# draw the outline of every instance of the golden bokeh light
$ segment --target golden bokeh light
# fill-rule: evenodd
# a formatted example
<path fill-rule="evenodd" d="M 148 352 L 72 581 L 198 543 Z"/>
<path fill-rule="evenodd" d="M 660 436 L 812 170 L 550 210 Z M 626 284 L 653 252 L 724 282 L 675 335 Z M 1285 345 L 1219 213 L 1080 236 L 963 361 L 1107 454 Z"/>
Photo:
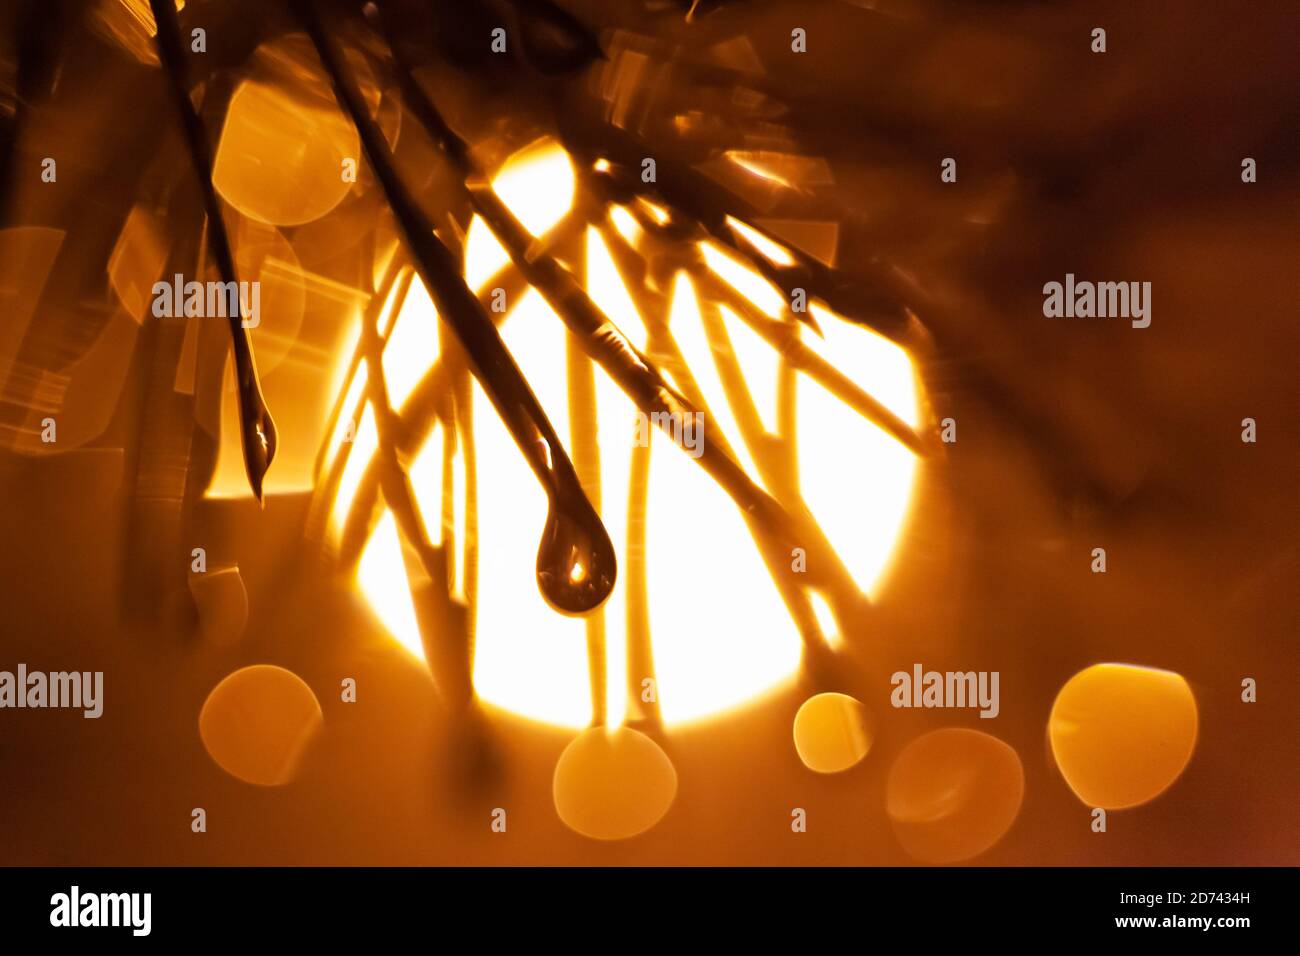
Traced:
<path fill-rule="evenodd" d="M 245 215 L 271 225 L 299 225 L 317 220 L 338 206 L 355 183 L 344 175 L 344 160 L 360 161 L 359 135 L 331 98 L 320 95 L 329 90 L 322 73 L 301 69 L 280 71 L 279 81 L 251 77 L 240 82 L 231 98 L 213 164 L 213 183 L 220 196 Z M 302 47 L 304 38 L 290 36 L 268 44 L 267 58 L 289 58 L 291 47 Z M 313 56 L 303 55 L 296 57 L 316 68 Z"/>
<path fill-rule="evenodd" d="M 1144 804 L 1164 792 L 1181 775 L 1195 748 L 1198 729 L 1197 705 L 1190 686 L 1182 676 L 1170 671 L 1126 664 L 1108 663 L 1091 666 L 1074 675 L 1058 692 L 1049 720 L 1049 737 L 1054 758 L 1070 788 L 1089 807 L 1116 809 Z"/>
<path fill-rule="evenodd" d="M 947 728 L 930 732 L 910 742 L 893 762 L 886 787 L 886 809 L 897 838 L 907 852 L 922 863 L 954 863 L 974 857 L 997 843 L 1012 825 L 1019 811 L 1024 793 L 1024 771 L 1015 749 L 987 733 L 960 728 Z"/>
<path fill-rule="evenodd" d="M 612 729 L 593 727 L 578 735 L 566 748 L 557 762 L 553 782 L 553 799 L 561 820 L 574 831 L 594 839 L 617 840 L 630 838 L 653 827 L 670 809 L 677 790 L 677 773 L 662 749 L 646 735 L 627 727 Z"/>
<path fill-rule="evenodd" d="M 863 759 L 871 748 L 872 739 L 866 709 L 861 702 L 850 696 L 838 693 L 829 692 L 815 695 L 802 704 L 796 715 L 793 728 L 794 745 L 801 760 L 808 768 L 820 773 L 837 773 L 853 767 Z"/>
<path fill-rule="evenodd" d="M 290 782 L 296 775 L 306 752 L 323 727 L 323 716 L 317 697 L 303 680 L 286 669 L 271 665 L 254 665 L 237 670 L 222 680 L 209 694 L 199 715 L 199 732 L 207 752 L 224 771 L 245 782 L 265 786 L 278 786 Z"/>

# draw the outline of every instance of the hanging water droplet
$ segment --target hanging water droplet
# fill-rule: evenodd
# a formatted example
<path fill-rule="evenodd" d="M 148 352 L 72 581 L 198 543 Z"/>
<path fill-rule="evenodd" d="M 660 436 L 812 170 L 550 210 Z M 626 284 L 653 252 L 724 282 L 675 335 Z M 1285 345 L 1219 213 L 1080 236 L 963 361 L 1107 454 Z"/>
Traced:
<path fill-rule="evenodd" d="M 552 496 L 538 553 L 536 569 L 538 584 L 544 598 L 559 612 L 576 615 L 585 614 L 597 608 L 611 594 L 617 574 L 617 559 L 611 542 L 601 520 L 583 496 L 558 492 Z"/>

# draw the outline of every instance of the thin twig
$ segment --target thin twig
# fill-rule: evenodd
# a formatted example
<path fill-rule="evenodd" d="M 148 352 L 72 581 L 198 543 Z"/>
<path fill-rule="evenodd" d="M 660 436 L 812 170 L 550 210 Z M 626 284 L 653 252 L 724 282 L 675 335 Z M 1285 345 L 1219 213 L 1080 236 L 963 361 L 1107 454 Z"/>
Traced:
<path fill-rule="evenodd" d="M 398 76 L 407 106 L 457 169 L 463 187 L 474 208 L 506 250 L 515 265 L 573 332 L 590 356 L 597 361 L 642 411 L 671 433 L 672 421 L 693 420 L 696 410 L 690 401 L 670 386 L 657 369 L 623 335 L 566 269 L 551 254 L 539 253 L 533 236 L 492 190 L 484 173 L 475 165 L 466 143 L 457 136 L 413 77 L 393 36 L 387 37 L 398 64 Z M 725 451 L 725 437 L 716 432 L 722 440 L 707 441 L 698 461 L 731 496 L 748 520 L 757 521 L 771 547 L 786 549 L 797 546 L 808 537 L 797 532 L 797 523 Z M 820 570 L 844 593 L 851 578 L 833 553 L 824 555 Z"/>
<path fill-rule="evenodd" d="M 237 289 L 234 261 L 220 206 L 212 180 L 211 154 L 204 127 L 189 97 L 185 57 L 175 5 L 171 0 L 150 0 L 157 27 L 157 43 L 160 59 L 170 80 L 174 100 L 181 119 L 191 160 L 202 193 L 213 253 L 222 281 Z M 236 292 L 233 313 L 229 318 L 240 418 L 242 450 L 248 479 L 254 494 L 261 502 L 265 475 L 274 459 L 277 443 L 276 429 L 262 394 L 249 334 L 243 320 L 243 304 Z"/>
<path fill-rule="evenodd" d="M 560 132 L 567 149 L 579 155 L 609 160 L 611 167 L 603 174 L 611 191 L 648 198 L 677 213 L 677 221 L 688 223 L 746 259 L 755 270 L 787 292 L 797 287 L 828 303 L 835 311 L 850 316 L 893 341 L 905 345 L 915 333 L 916 320 L 909 309 L 901 280 L 886 262 L 864 263 L 871 269 L 872 289 L 866 288 L 797 249 L 787 249 L 794 260 L 793 266 L 779 266 L 766 259 L 750 242 L 739 240 L 727 222 L 728 216 L 742 222 L 774 242 L 781 241 L 757 223 L 762 214 L 749 203 L 691 166 L 664 156 L 656 157 L 656 181 L 645 184 L 639 175 L 642 159 L 648 155 L 644 143 L 605 122 L 579 128 L 570 124 Z"/>
<path fill-rule="evenodd" d="M 537 580 L 545 598 L 563 613 L 586 614 L 606 599 L 613 587 L 617 562 L 607 532 L 583 491 L 564 446 L 473 291 L 469 289 L 451 253 L 434 233 L 433 226 L 398 174 L 388 145 L 367 107 L 356 83 L 346 69 L 338 45 L 325 29 L 311 0 L 295 0 L 293 5 L 331 80 L 338 100 L 352 120 L 417 267 L 442 316 L 462 343 L 475 375 L 531 467 L 548 498 L 548 517 L 537 559 Z"/>
<path fill-rule="evenodd" d="M 413 455 L 427 439 L 436 419 L 443 419 L 448 428 L 454 430 L 453 412 L 443 413 L 449 395 L 454 392 L 459 371 L 466 363 L 461 360 L 451 361 L 451 351 L 445 343 L 442 352 L 428 368 L 402 404 L 398 414 L 405 427 L 401 452 Z M 349 567 L 357 561 L 373 526 L 379 485 L 378 463 L 372 460 L 363 472 L 339 535 L 338 558 L 342 566 Z M 480 302 L 486 303 L 495 287 L 505 289 L 508 301 L 514 301 L 526 284 L 512 263 L 507 262 L 479 291 Z M 490 312 L 489 317 L 495 324 L 505 319 L 506 314 Z M 324 488 L 326 500 L 332 499 L 332 486 Z M 342 465 L 337 460 L 330 473 L 341 472 Z M 399 308 L 404 296 L 395 300 Z M 466 389 L 464 397 L 468 404 L 469 393 Z"/>

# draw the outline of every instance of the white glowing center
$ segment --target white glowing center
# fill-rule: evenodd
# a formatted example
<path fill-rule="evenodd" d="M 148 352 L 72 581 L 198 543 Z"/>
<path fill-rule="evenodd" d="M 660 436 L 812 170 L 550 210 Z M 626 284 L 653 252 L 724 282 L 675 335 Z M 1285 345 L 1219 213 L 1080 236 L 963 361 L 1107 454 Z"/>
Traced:
<path fill-rule="evenodd" d="M 652 431 L 646 528 L 648 600 L 658 701 L 666 723 L 696 720 L 750 700 L 791 678 L 801 660 L 799 635 L 733 502 L 667 435 Z M 473 413 L 477 476 L 478 599 L 473 680 L 480 698 L 529 718 L 571 727 L 584 727 L 593 718 L 584 622 L 554 613 L 539 594 L 533 567 L 546 513 L 545 497 L 484 393 L 475 384 Z M 883 575 L 907 512 L 916 461 L 911 452 L 802 374 L 797 379 L 798 478 L 804 500 L 861 588 L 870 595 Z M 607 723 L 616 727 L 626 714 L 626 589 L 628 504 L 636 409 L 600 368 L 595 369 L 602 518 L 619 556 L 620 578 L 605 606 Z M 908 425 L 917 424 L 918 396 L 912 364 L 902 348 L 813 304 L 825 339 L 803 338 Z M 570 436 L 565 327 L 538 293 L 530 291 L 511 306 L 501 334 L 560 436 Z M 572 206 L 575 180 L 569 157 L 557 146 L 544 142 L 516 155 L 493 182 L 494 189 L 536 237 L 559 223 Z M 358 584 L 384 625 L 400 644 L 421 659 L 423 654 L 395 522 L 386 514 L 371 536 L 358 567 Z M 672 287 L 670 331 L 716 422 L 751 477 L 760 478 L 735 422 L 702 321 L 695 287 L 683 272 Z M 383 358 L 392 405 L 399 407 L 438 354 L 438 323 L 433 304 L 417 278 L 401 303 Z M 458 453 L 444 473 L 443 434 L 436 428 L 411 467 L 413 484 L 431 535 L 438 544 L 445 472 L 454 481 L 454 542 L 464 548 L 465 464 Z M 778 353 L 744 322 L 723 308 L 727 334 L 766 431 L 777 433 Z M 586 284 L 592 298 L 636 346 L 645 349 L 646 330 L 599 233 L 588 232 Z M 782 295 L 749 268 L 715 247 L 706 247 L 706 260 L 716 273 L 775 319 L 782 314 Z M 506 252 L 477 218 L 466 237 L 466 278 L 479 290 L 509 260 Z M 361 416 L 334 508 L 335 524 L 345 514 L 377 441 L 373 416 L 368 409 Z M 364 397 L 364 367 L 350 383 L 345 419 Z M 612 222 L 628 237 L 639 227 L 617 209 Z M 456 560 L 456 587 L 464 586 L 464 560 Z"/>

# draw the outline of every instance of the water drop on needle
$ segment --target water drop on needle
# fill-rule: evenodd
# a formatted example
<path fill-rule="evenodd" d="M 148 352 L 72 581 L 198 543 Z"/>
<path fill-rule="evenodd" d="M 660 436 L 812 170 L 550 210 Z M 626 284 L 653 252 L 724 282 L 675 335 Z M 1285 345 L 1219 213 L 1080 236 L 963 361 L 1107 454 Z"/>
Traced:
<path fill-rule="evenodd" d="M 538 553 L 536 569 L 538 584 L 543 596 L 552 607 L 565 614 L 578 615 L 592 611 L 607 599 L 613 588 L 617 572 L 617 561 L 612 544 L 599 517 L 583 498 L 558 493 L 551 501 Z"/>

